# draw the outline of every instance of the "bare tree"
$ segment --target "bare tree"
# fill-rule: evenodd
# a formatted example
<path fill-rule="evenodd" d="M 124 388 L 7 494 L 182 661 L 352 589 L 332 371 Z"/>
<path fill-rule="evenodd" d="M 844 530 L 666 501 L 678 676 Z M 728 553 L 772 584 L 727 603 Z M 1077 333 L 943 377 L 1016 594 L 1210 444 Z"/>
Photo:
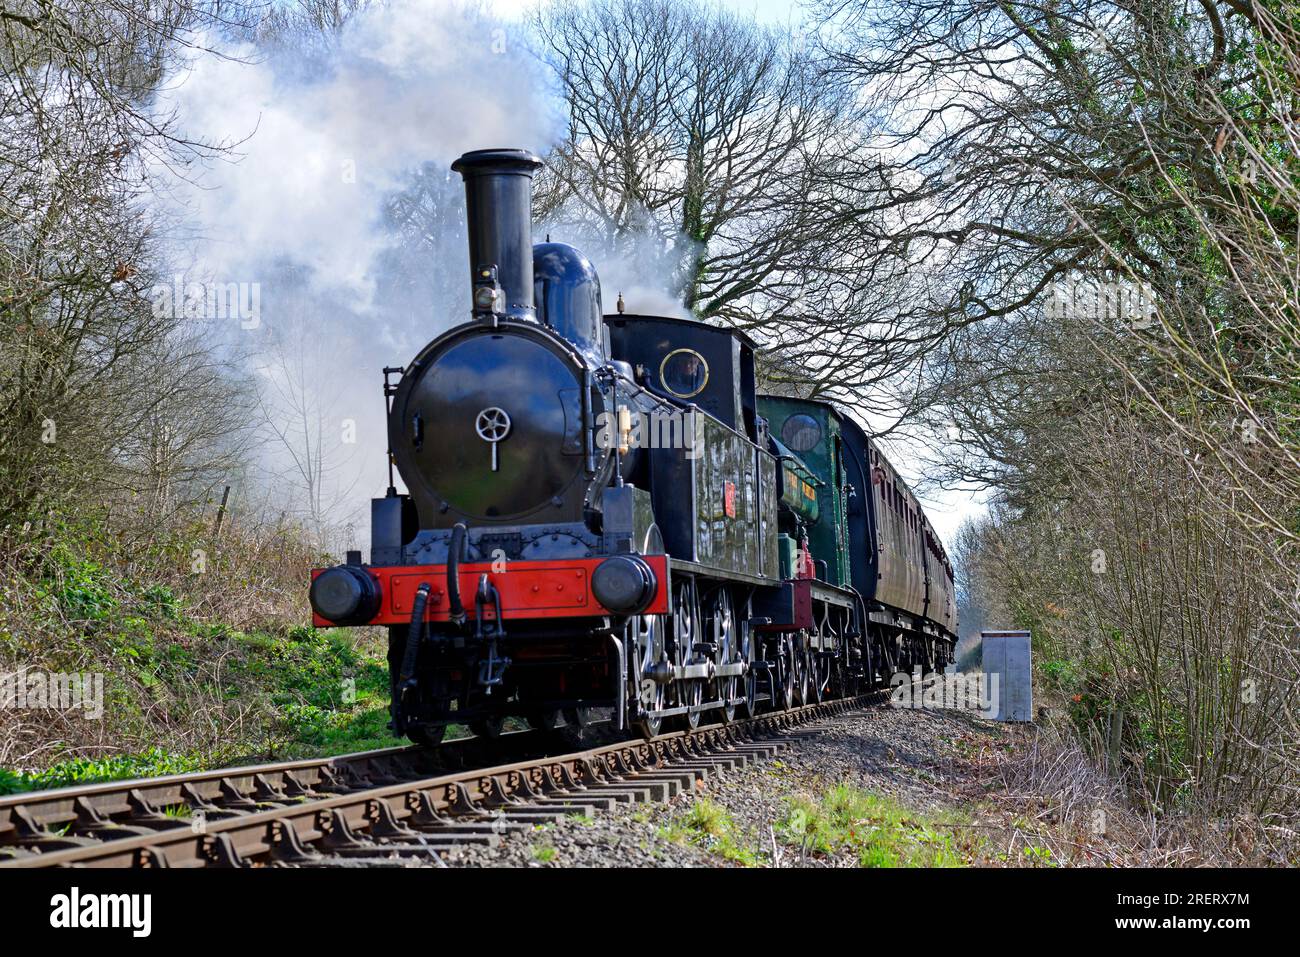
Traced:
<path fill-rule="evenodd" d="M 1296 785 L 1297 601 L 1295 390 L 1297 371 L 1295 90 L 1300 87 L 1295 26 L 1259 3 L 1022 3 L 847 0 L 820 4 L 835 71 L 870 97 L 883 121 L 880 159 L 894 188 L 884 199 L 892 229 L 880 235 L 877 255 L 943 277 L 936 292 L 899 304 L 898 332 L 917 352 L 912 429 L 937 439 L 931 476 L 993 485 L 1006 503 L 971 547 L 1006 613 L 1035 628 L 1051 681 L 1069 681 L 1083 727 L 1104 726 L 1105 756 L 1163 810 L 1252 811 L 1268 826 L 1292 827 Z"/>
<path fill-rule="evenodd" d="M 221 28 L 225 22 L 222 8 L 183 1 L 140 4 L 42 1 L 7 4 L 0 16 L 0 287 L 0 467 L 6 479 L 0 492 L 0 521 L 28 515 L 104 477 L 139 423 L 140 408 L 163 401 L 154 387 L 168 378 L 149 369 L 149 361 L 170 352 L 178 317 L 155 310 L 149 296 L 161 259 L 147 202 L 149 164 L 161 163 L 182 170 L 186 163 L 213 154 L 221 145 L 192 142 L 176 132 L 174 119 L 154 101 L 158 85 L 204 28 Z"/>
<path fill-rule="evenodd" d="M 296 267 L 283 266 L 268 284 L 279 293 L 268 303 L 275 317 L 268 325 L 264 341 L 255 356 L 257 431 L 261 438 L 259 461 L 260 482 L 272 491 L 274 500 L 309 532 L 311 540 L 322 550 L 334 545 L 333 537 L 344 517 L 350 517 L 355 509 L 359 478 L 352 467 L 361 447 L 354 444 L 357 426 L 343 397 L 353 384 L 340 382 L 335 353 L 340 343 L 321 335 L 316 319 L 319 310 L 330 307 L 311 295 L 309 285 Z M 381 402 L 377 376 L 373 394 L 376 407 Z"/>
<path fill-rule="evenodd" d="M 559 0 L 543 8 L 536 18 L 542 56 L 555 72 L 568 109 L 566 135 L 554 152 L 537 188 L 538 214 L 566 234 L 594 243 L 602 260 L 631 258 L 697 317 L 743 328 L 772 349 L 772 376 L 794 369 L 815 394 L 832 393 L 853 404 L 869 401 L 873 376 L 883 376 L 895 303 L 909 282 L 900 264 L 870 258 L 865 244 L 884 226 L 863 212 L 864 201 L 884 187 L 866 143 L 869 131 L 857 91 L 832 81 L 805 35 L 788 36 L 693 0 Z"/>

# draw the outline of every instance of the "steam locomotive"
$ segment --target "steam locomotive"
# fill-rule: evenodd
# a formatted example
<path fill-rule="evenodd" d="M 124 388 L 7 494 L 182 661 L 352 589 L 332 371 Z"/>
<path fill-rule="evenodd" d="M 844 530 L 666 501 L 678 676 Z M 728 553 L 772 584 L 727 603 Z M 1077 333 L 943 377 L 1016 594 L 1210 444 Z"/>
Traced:
<path fill-rule="evenodd" d="M 531 181 L 542 161 L 526 150 L 468 152 L 452 165 L 465 182 L 473 317 L 434 339 L 404 368 L 385 368 L 390 478 L 386 496 L 372 500 L 371 562 L 350 551 L 346 564 L 313 571 L 310 598 L 316 626 L 387 626 L 393 731 L 421 743 L 437 743 L 450 723 L 467 724 L 477 735 L 496 736 L 509 716 L 539 727 L 579 732 L 596 715 L 607 712 L 615 727 L 653 737 L 669 722 L 686 726 L 855 693 L 901 670 L 939 668 L 952 660 L 956 625 L 952 567 L 914 497 L 859 425 L 828 403 L 756 393 L 755 343 L 740 332 L 676 318 L 622 314 L 604 315 L 598 272 L 578 249 L 559 242 L 532 244 Z M 395 466 L 408 491 L 399 494 L 391 471 Z"/>

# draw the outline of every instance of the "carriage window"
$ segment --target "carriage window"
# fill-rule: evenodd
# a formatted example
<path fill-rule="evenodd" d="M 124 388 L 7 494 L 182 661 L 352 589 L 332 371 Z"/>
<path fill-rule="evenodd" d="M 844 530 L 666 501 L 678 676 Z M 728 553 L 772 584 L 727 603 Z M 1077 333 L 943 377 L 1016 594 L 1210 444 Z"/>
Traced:
<path fill-rule="evenodd" d="M 680 398 L 691 398 L 701 393 L 707 384 L 709 375 L 708 365 L 703 356 L 693 350 L 684 348 L 675 350 L 666 355 L 661 364 L 659 372 L 661 386 L 671 394 Z"/>
<path fill-rule="evenodd" d="M 783 425 L 781 435 L 782 442 L 793 451 L 801 453 L 809 451 L 819 443 L 821 438 L 821 426 L 814 417 L 801 413 L 790 416 Z"/>

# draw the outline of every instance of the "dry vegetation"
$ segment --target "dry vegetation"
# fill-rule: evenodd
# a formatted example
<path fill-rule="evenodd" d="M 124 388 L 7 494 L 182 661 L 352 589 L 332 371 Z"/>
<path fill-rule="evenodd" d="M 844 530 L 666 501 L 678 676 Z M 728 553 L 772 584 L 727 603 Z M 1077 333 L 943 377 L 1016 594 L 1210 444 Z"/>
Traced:
<path fill-rule="evenodd" d="M 167 74 L 207 36 L 242 27 L 251 12 L 228 5 L 178 0 L 139 3 L 21 0 L 0 10 L 0 404 L 0 671 L 10 692 L 36 674 L 94 673 L 103 676 L 103 713 L 6 707 L 0 726 L 0 790 L 90 777 L 179 768 L 271 750 L 318 746 L 387 687 L 364 651 L 301 627 L 303 581 L 320 550 L 297 523 L 260 506 L 266 494 L 243 481 L 253 453 L 252 392 L 238 355 L 221 331 L 179 307 L 159 308 L 151 292 L 171 277 L 164 223 L 150 199 L 164 168 L 185 176 L 195 163 L 224 156 L 226 145 L 188 140 L 155 97 Z M 218 502 L 226 486 L 237 488 L 217 535 Z M 355 690 L 356 709 L 340 699 Z"/>
<path fill-rule="evenodd" d="M 1140 867 L 1258 866 L 1294 863 L 1295 835 L 1279 825 L 1267 825 L 1246 810 L 1209 817 L 1164 814 L 1147 802 L 1133 800 L 1133 793 L 1096 757 L 1098 742 L 1090 749 L 1080 739 L 1076 724 L 1060 712 L 1014 734 L 1009 748 L 987 754 L 982 762 L 986 785 L 970 798 L 989 807 L 988 820 L 1002 820 L 999 829 L 1002 841 L 1017 841 L 1047 849 L 1057 862 L 1087 866 Z"/>
<path fill-rule="evenodd" d="M 1295 92 L 1300 83 L 1300 38 L 1290 14 L 1266 4 L 1202 6 L 1178 20 L 1167 6 L 1080 4 L 1066 17 L 1028 7 L 1016 23 L 990 12 L 1019 43 L 1028 67 L 984 108 L 1018 128 L 1071 93 L 1086 114 L 1052 137 L 1036 126 L 1036 149 L 1058 150 L 1051 173 L 1017 147 L 987 148 L 963 173 L 980 182 L 991 159 L 1036 171 L 1022 188 L 1055 213 L 1055 229 L 1016 237 L 1055 262 L 1055 284 L 1021 305 L 1004 294 L 993 300 L 1009 315 L 974 325 L 954 341 L 942 377 L 933 378 L 931 419 L 956 423 L 956 452 L 941 464 L 951 476 L 983 476 L 1003 490 L 999 508 L 964 532 L 958 550 L 969 596 L 991 618 L 1034 628 L 1041 686 L 1068 714 L 1077 737 L 1059 739 L 1064 767 L 1079 753 L 1119 784 L 1135 810 L 1134 841 L 1158 862 L 1257 859 L 1294 863 L 1300 804 L 1297 725 L 1300 537 L 1300 431 L 1300 308 L 1295 271 L 1300 172 L 1297 168 Z M 1137 311 L 1116 309 L 1106 292 L 1142 290 L 1147 302 Z M 943 41 L 986 63 L 990 52 L 961 33 Z M 1033 773 L 1043 786 L 1064 770 L 1048 761 Z M 1035 306 L 1064 292 L 1053 310 Z"/>

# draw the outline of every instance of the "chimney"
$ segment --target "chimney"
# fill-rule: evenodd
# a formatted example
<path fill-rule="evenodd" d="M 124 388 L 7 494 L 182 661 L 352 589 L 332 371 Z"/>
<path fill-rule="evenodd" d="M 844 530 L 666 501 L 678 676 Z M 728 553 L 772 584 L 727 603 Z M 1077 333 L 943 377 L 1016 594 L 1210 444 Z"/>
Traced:
<path fill-rule="evenodd" d="M 543 162 L 532 152 L 520 149 L 495 149 L 467 152 L 452 164 L 452 169 L 460 173 L 465 181 L 467 222 L 471 273 L 474 286 L 473 310 L 477 317 L 494 321 L 501 316 L 535 319 L 533 253 L 531 234 L 531 179 Z"/>

